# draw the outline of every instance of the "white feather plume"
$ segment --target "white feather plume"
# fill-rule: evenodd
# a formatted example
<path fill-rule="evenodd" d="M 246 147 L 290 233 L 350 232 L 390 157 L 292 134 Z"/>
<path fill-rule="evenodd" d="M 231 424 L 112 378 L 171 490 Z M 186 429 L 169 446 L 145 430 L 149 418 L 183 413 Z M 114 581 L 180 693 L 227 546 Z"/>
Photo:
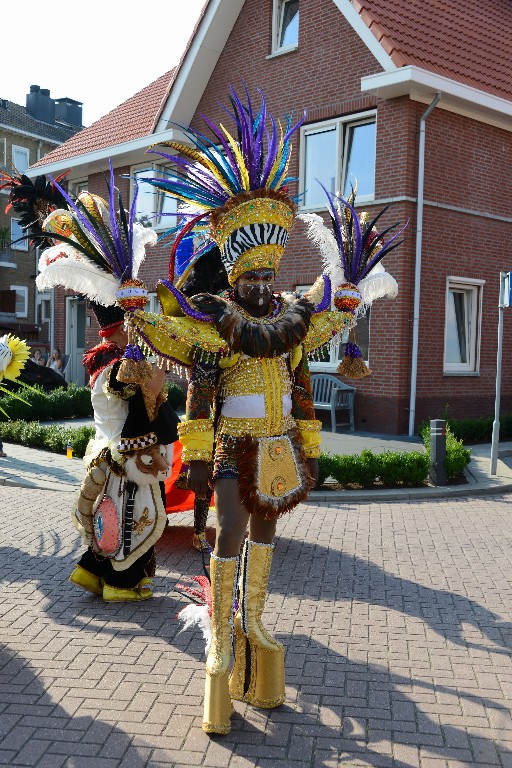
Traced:
<path fill-rule="evenodd" d="M 305 222 L 308 228 L 308 236 L 312 243 L 319 248 L 324 268 L 324 272 L 328 274 L 334 287 L 346 282 L 337 242 L 332 232 L 325 224 L 323 220 L 318 214 L 310 213 L 300 214 L 297 218 Z"/>
<path fill-rule="evenodd" d="M 145 245 L 153 246 L 156 245 L 158 238 L 157 233 L 151 228 L 145 227 L 138 223 L 134 223 L 133 230 L 133 246 L 132 269 L 132 277 L 136 278 L 139 270 L 145 258 Z"/>
<path fill-rule="evenodd" d="M 176 617 L 184 624 L 179 632 L 196 626 L 200 628 L 203 637 L 205 641 L 205 653 L 208 654 L 211 643 L 213 630 L 212 629 L 212 621 L 208 611 L 208 606 L 191 603 L 183 608 Z"/>
<path fill-rule="evenodd" d="M 105 306 L 110 306 L 116 303 L 116 292 L 119 286 L 119 280 L 98 267 L 71 245 L 62 243 L 46 249 L 41 255 L 38 266 L 39 274 L 36 279 L 37 288 L 41 291 L 58 286 L 76 291 Z"/>
<path fill-rule="evenodd" d="M 378 263 L 364 279 L 359 282 L 358 288 L 362 295 L 364 304 L 368 306 L 376 299 L 385 298 L 395 298 L 398 293 L 398 285 L 394 277 L 385 270 L 381 263 Z"/>

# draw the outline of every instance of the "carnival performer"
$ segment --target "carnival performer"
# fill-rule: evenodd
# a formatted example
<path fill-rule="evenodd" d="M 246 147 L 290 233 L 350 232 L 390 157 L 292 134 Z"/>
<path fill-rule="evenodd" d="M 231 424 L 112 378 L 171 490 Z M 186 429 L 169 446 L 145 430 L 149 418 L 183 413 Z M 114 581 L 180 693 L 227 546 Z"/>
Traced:
<path fill-rule="evenodd" d="M 167 522 L 162 485 L 170 470 L 178 418 L 167 402 L 163 387 L 165 372 L 164 367 L 152 365 L 130 340 L 129 317 L 134 308 L 145 306 L 148 291 L 136 275 L 145 255 L 145 246 L 157 242 L 154 231 L 137 224 L 126 213 L 120 196 L 116 198 L 114 176 L 111 168 L 108 202 L 88 192 L 82 192 L 75 202 L 60 188 L 67 207 L 53 210 L 42 224 L 43 235 L 56 243 L 43 252 L 39 262 L 38 289 L 45 289 L 59 285 L 79 291 L 89 299 L 100 324 L 100 333 L 105 341 L 86 354 L 84 361 L 90 374 L 96 434 L 86 453 L 86 473 L 73 514 L 73 520 L 88 547 L 70 578 L 73 583 L 110 601 L 137 601 L 151 597 L 155 564 L 154 545 L 162 533 Z"/>
<path fill-rule="evenodd" d="M 338 337 L 341 331 L 355 321 L 352 312 L 332 312 L 329 278 L 319 279 L 308 298 L 274 293 L 274 282 L 295 216 L 295 204 L 286 189 L 291 137 L 301 123 L 289 124 L 280 133 L 272 117 L 268 128 L 265 98 L 257 114 L 231 90 L 232 113 L 238 134 L 236 138 L 207 119 L 215 142 L 182 127 L 193 147 L 173 141 L 165 144 L 180 155 L 156 152 L 178 168 L 175 175 L 145 181 L 195 207 L 195 212 L 176 240 L 182 239 L 206 218 L 212 243 L 218 245 L 231 288 L 223 295 L 201 294 L 189 299 L 174 286 L 172 253 L 169 278 L 156 286 L 164 316 L 134 312 L 133 321 L 136 332 L 154 351 L 191 367 L 185 419 L 178 427 L 186 461 L 190 463 L 189 484 L 199 498 L 208 498 L 213 485 L 217 520 L 217 538 L 210 562 L 211 598 L 211 637 L 206 664 L 203 730 L 209 733 L 229 733 L 233 698 L 267 709 L 280 705 L 285 699 L 284 648 L 262 625 L 277 518 L 304 499 L 317 478 L 321 423 L 314 416 L 307 353 Z M 234 621 L 234 663 L 230 672 L 231 636 Z M 195 257 L 208 259 L 208 248 L 202 247 Z M 209 474 L 208 463 L 213 463 L 213 480 Z M 237 611 L 233 616 L 238 589 Z"/>

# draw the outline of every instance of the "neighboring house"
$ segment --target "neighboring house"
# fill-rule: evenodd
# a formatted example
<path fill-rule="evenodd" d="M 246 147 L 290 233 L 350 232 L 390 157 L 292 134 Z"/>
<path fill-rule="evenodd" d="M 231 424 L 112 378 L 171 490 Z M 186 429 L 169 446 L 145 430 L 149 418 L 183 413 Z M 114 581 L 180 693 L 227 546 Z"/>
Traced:
<path fill-rule="evenodd" d="M 82 104 L 70 98 L 52 99 L 49 90 L 32 84 L 26 98 L 26 107 L 0 98 L 0 169 L 9 173 L 24 173 L 31 165 L 66 141 L 82 127 Z M 49 345 L 50 309 L 50 295 L 37 293 L 35 283 L 38 256 L 29 245 L 28 240 L 19 240 L 23 233 L 13 212 L 4 213 L 8 200 L 8 190 L 1 190 L 0 195 L 0 334 L 10 330 L 33 342 L 38 342 L 40 346 Z"/>
<path fill-rule="evenodd" d="M 508 41 L 512 34 L 512 8 L 506 0 L 468 0 L 462 5 L 421 0 L 209 0 L 178 68 L 39 161 L 30 172 L 58 172 L 73 165 L 72 181 L 101 193 L 108 156 L 119 173 L 143 172 L 152 156 L 142 154 L 148 145 L 180 134 L 173 122 L 205 129 L 199 114 L 222 120 L 229 83 L 241 92 L 244 82 L 255 102 L 260 87 L 274 116 L 308 113 L 305 124 L 295 138 L 290 173 L 298 179 L 290 191 L 302 194 L 301 210 L 325 212 L 325 204 L 316 178 L 333 191 L 348 195 L 351 181 L 358 182 L 358 206 L 373 213 L 392 202 L 380 225 L 409 221 L 404 243 L 385 259 L 385 266 L 400 284 L 397 299 L 377 301 L 357 334 L 374 375 L 356 382 L 356 428 L 373 431 L 411 434 L 422 420 L 448 415 L 455 417 L 493 413 L 494 404 L 499 273 L 510 269 L 509 245 L 512 233 L 512 66 Z M 293 229 L 277 287 L 288 288 L 310 286 L 320 269 L 319 255 L 307 240 L 305 227 L 299 221 Z M 69 352 L 74 299 L 60 297 L 57 307 L 59 341 Z M 144 277 L 149 282 L 166 275 L 168 248 L 150 252 Z M 503 409 L 512 408 L 511 376 L 512 362 L 505 353 L 502 395 Z M 311 368 L 335 373 L 343 345 L 323 360 L 312 363 Z M 149 193 L 147 210 L 158 211 L 159 200 Z M 505 315 L 505 341 L 510 340 L 512 317 Z M 82 316 L 90 316 L 83 302 Z M 125 194 L 129 182 L 120 182 Z"/>

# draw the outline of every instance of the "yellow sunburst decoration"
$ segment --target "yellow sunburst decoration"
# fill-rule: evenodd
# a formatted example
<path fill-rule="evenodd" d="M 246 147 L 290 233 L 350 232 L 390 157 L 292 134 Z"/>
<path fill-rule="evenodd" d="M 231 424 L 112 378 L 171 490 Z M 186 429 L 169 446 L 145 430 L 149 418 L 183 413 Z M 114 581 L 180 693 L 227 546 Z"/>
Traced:
<path fill-rule="evenodd" d="M 30 351 L 26 342 L 10 334 L 6 334 L 0 338 L 0 382 L 4 379 L 14 381 L 19 377 L 21 372 L 30 356 Z"/>

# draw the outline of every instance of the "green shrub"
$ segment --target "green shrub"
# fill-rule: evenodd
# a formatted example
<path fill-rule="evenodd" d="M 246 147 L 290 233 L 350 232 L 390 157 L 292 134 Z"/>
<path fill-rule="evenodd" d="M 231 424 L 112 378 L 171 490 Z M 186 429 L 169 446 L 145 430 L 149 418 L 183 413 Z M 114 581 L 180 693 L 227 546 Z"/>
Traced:
<path fill-rule="evenodd" d="M 76 417 L 77 418 L 87 418 L 93 415 L 91 400 L 91 395 L 89 387 L 80 387 L 75 384 L 70 384 L 67 389 L 61 388 L 45 393 L 42 387 L 37 385 L 30 389 L 22 388 L 17 393 L 26 403 L 22 402 L 11 394 L 4 394 L 0 399 L 0 405 L 9 417 L 0 412 L 0 421 L 12 420 L 37 421 L 43 421 Z"/>
<path fill-rule="evenodd" d="M 316 488 L 320 487 L 330 475 L 342 487 L 354 486 L 369 487 L 378 484 L 389 486 L 420 486 L 424 484 L 429 472 L 429 459 L 428 454 L 420 451 L 406 452 L 396 452 L 388 451 L 381 453 L 374 453 L 370 450 L 365 450 L 359 455 L 337 455 L 321 454 L 319 458 L 319 478 Z"/>
<path fill-rule="evenodd" d="M 47 450 L 56 453 L 65 454 L 68 441 L 72 444 L 74 456 L 83 457 L 88 443 L 95 433 L 95 428 L 91 426 L 84 426 L 76 428 L 60 426 L 44 426 L 36 422 L 16 421 L 0 422 L 0 438 L 4 441 L 25 445 L 29 447 Z"/>
<path fill-rule="evenodd" d="M 471 459 L 471 454 L 470 449 L 464 447 L 461 439 L 457 438 L 453 432 L 449 423 L 447 421 L 446 430 L 446 456 L 445 467 L 448 480 L 452 480 L 461 475 L 465 468 L 469 463 Z M 427 450 L 428 454 L 430 453 L 430 425 L 424 424 L 420 428 L 421 430 L 420 434 Z"/>
<path fill-rule="evenodd" d="M 176 411 L 184 406 L 186 399 L 186 395 L 182 389 L 178 385 L 173 382 L 166 382 L 168 401 L 169 403 Z"/>

